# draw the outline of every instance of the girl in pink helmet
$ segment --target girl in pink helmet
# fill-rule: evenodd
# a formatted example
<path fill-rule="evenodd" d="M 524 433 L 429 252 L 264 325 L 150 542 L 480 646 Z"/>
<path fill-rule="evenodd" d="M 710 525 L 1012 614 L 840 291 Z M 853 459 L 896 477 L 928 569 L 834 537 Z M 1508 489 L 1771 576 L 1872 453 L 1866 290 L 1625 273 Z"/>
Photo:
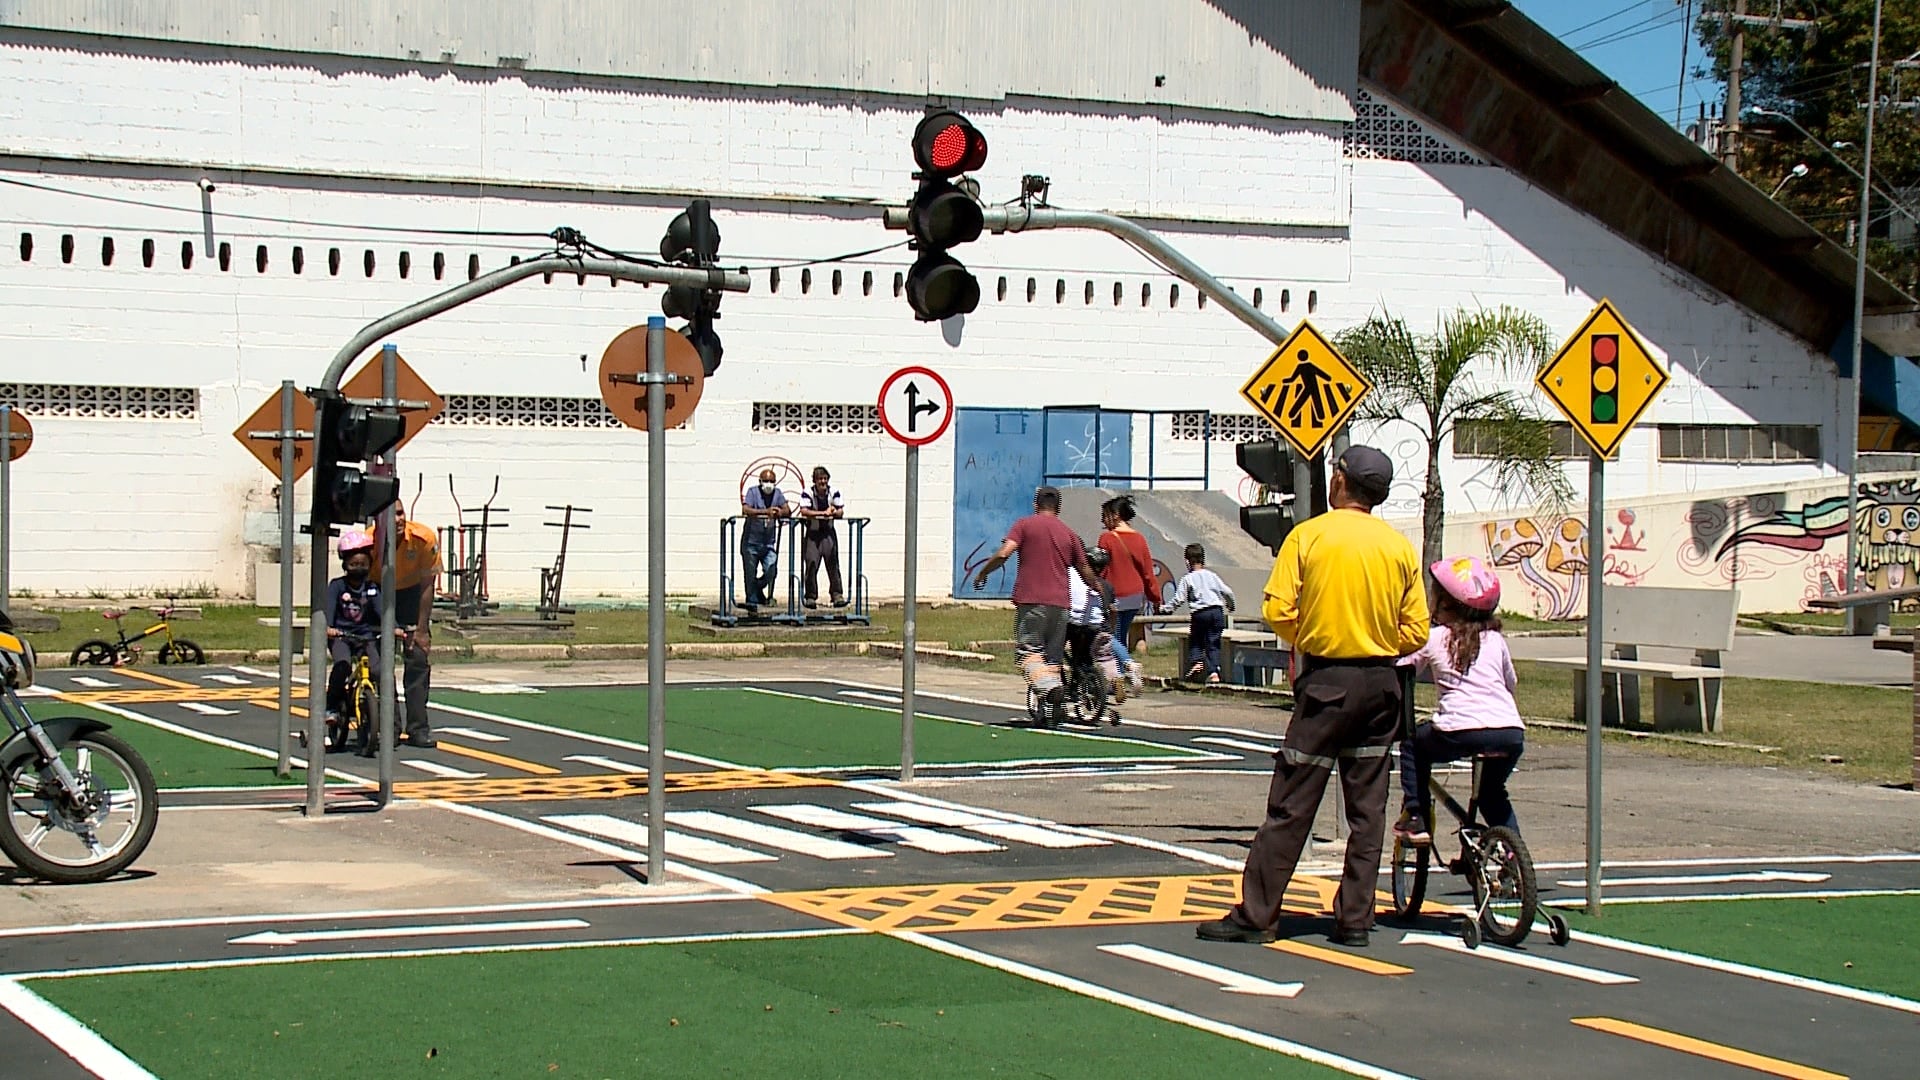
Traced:
<path fill-rule="evenodd" d="M 1429 569 L 1436 586 L 1432 628 L 1426 646 L 1400 662 L 1431 674 L 1439 695 L 1432 722 L 1419 725 L 1401 749 L 1402 816 L 1395 826 L 1395 835 L 1412 844 L 1431 843 L 1430 771 L 1433 765 L 1488 754 L 1499 755 L 1482 761 L 1478 808 L 1489 826 L 1519 827 L 1505 784 L 1524 749 L 1524 728 L 1513 694 L 1517 678 L 1497 613 L 1501 592 L 1498 576 L 1482 559 L 1468 556 L 1437 560 Z"/>

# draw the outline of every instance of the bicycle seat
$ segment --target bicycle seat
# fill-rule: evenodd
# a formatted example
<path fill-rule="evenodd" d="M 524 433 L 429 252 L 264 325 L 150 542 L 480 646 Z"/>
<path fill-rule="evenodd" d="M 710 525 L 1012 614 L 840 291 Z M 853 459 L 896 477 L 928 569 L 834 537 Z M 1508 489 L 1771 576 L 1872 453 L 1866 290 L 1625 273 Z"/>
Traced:
<path fill-rule="evenodd" d="M 110 608 L 102 612 L 103 617 L 110 621 L 118 621 L 128 613 L 124 610 Z"/>
<path fill-rule="evenodd" d="M 171 606 L 151 609 L 152 613 L 159 619 L 164 620 L 170 618 L 176 609 Z"/>

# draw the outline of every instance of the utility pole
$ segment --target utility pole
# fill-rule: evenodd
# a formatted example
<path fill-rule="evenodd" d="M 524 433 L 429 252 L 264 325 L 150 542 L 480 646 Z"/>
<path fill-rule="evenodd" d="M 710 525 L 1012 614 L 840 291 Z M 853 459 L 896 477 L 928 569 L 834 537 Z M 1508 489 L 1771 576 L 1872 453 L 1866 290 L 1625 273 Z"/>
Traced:
<path fill-rule="evenodd" d="M 1729 169 L 1737 173 L 1739 169 L 1739 145 L 1743 65 L 1744 61 L 1746 0 L 1735 0 L 1734 9 L 1725 20 L 1725 28 L 1731 39 L 1728 84 L 1721 148 L 1721 159 Z"/>
<path fill-rule="evenodd" d="M 1679 84 L 1676 95 L 1676 109 L 1674 123 L 1677 130 L 1683 122 L 1683 111 L 1688 81 L 1687 65 L 1690 40 L 1694 32 L 1693 17 L 1693 0 L 1684 0 L 1684 10 L 1682 28 L 1682 51 L 1680 61 Z"/>

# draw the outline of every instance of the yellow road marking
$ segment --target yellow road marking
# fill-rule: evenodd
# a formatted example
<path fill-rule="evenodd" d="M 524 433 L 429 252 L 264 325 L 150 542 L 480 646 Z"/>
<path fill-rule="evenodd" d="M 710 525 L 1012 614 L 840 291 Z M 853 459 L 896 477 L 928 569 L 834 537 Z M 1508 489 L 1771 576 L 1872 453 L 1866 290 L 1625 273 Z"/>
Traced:
<path fill-rule="evenodd" d="M 201 688 L 195 684 L 187 683 L 142 671 L 132 667 L 120 667 L 112 670 L 117 674 L 169 688 L 176 689 L 193 690 L 197 691 Z"/>
<path fill-rule="evenodd" d="M 645 774 L 606 774 L 545 777 L 492 777 L 467 780 L 431 780 L 398 782 L 393 789 L 398 797 L 463 802 L 494 801 L 555 801 L 577 799 L 609 799 L 644 795 L 649 788 Z M 837 786 L 835 781 L 757 770 L 713 770 L 687 773 L 671 773 L 666 776 L 668 793 L 680 792 Z"/>
<path fill-rule="evenodd" d="M 188 687 L 184 689 L 168 687 L 151 689 L 126 689 L 95 691 L 55 691 L 62 699 L 81 704 L 106 704 L 125 705 L 228 701 L 248 701 L 261 698 L 271 701 L 277 700 L 277 691 L 270 687 Z"/>
<path fill-rule="evenodd" d="M 442 740 L 436 740 L 438 748 L 449 753 L 540 776 L 553 776 L 560 775 L 562 770 L 545 765 L 446 742 Z"/>
<path fill-rule="evenodd" d="M 1280 952 L 1315 960 L 1379 976 L 1399 976 L 1413 973 L 1413 969 L 1336 950 L 1291 940 L 1282 940 L 1265 944 L 1266 948 Z"/>
<path fill-rule="evenodd" d="M 1607 1017 L 1572 1018 L 1575 1025 L 1735 1065 L 1791 1080 L 1847 1080 L 1846 1076 L 1626 1021 Z"/>
<path fill-rule="evenodd" d="M 279 707 L 278 701 L 273 698 L 249 698 L 251 704 L 277 712 Z M 290 710 L 293 715 L 303 718 L 309 716 L 309 710 L 305 707 L 294 705 Z"/>

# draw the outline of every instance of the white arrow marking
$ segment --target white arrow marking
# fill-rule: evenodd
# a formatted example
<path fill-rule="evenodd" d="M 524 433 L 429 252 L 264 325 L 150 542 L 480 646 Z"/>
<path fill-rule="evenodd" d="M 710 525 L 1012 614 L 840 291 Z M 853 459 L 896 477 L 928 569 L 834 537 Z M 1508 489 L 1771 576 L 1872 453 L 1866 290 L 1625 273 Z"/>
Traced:
<path fill-rule="evenodd" d="M 1220 737 L 1196 737 L 1194 742 L 1221 746 L 1272 755 L 1278 751 L 1277 747 L 1230 738 Z"/>
<path fill-rule="evenodd" d="M 496 743 L 510 741 L 509 737 L 464 727 L 441 727 L 437 729 L 440 733 L 456 735 L 484 742 Z"/>
<path fill-rule="evenodd" d="M 1831 875 L 1819 872 L 1765 870 L 1754 872 L 1741 872 L 1722 874 L 1603 878 L 1603 885 L 1609 887 L 1642 887 L 1775 882 L 1818 883 L 1830 880 Z M 1586 888 L 1585 879 L 1556 881 L 1557 885 L 1568 888 Z"/>
<path fill-rule="evenodd" d="M 461 770 L 431 761 L 410 759 L 406 759 L 401 762 L 408 766 L 435 776 L 448 779 L 482 779 L 486 774 Z"/>
<path fill-rule="evenodd" d="M 1408 932 L 1401 940 L 1401 945 L 1424 945 L 1475 957 L 1546 972 L 1601 985 L 1622 985 L 1639 982 L 1637 978 L 1617 973 L 1548 959 L 1491 945 L 1485 945 L 1477 949 L 1469 949 L 1459 938 L 1427 933 Z"/>
<path fill-rule="evenodd" d="M 898 696 L 857 690 L 842 690 L 839 695 L 851 698 L 856 698 L 890 704 L 902 704 L 902 698 Z"/>
<path fill-rule="evenodd" d="M 644 767 L 615 759 L 592 755 L 569 755 L 563 760 L 585 764 L 613 771 L 632 774 L 640 774 L 646 771 Z"/>
<path fill-rule="evenodd" d="M 72 681 L 77 684 L 89 688 L 102 689 L 115 688 L 118 684 L 89 676 L 73 676 Z"/>
<path fill-rule="evenodd" d="M 485 683 L 481 684 L 465 684 L 447 688 L 482 695 L 522 695 L 541 694 L 545 691 L 532 687 L 515 684 L 500 684 Z"/>
<path fill-rule="evenodd" d="M 224 683 L 229 685 L 240 686 L 252 685 L 249 681 L 230 674 L 210 674 L 204 677 L 209 681 Z"/>
<path fill-rule="evenodd" d="M 364 928 L 339 930 L 292 932 L 267 931 L 230 939 L 229 944 L 256 945 L 288 945 L 317 942 L 409 937 L 467 935 L 579 929 L 588 928 L 592 924 L 580 919 L 551 919 L 507 922 Z"/>
<path fill-rule="evenodd" d="M 233 710 L 216 707 L 208 704 L 196 702 L 180 702 L 181 706 L 186 709 L 202 715 L 211 716 L 226 716 L 237 715 L 237 710 Z"/>
<path fill-rule="evenodd" d="M 1098 950 L 1216 983 L 1222 992 L 1259 996 L 1290 998 L 1297 996 L 1304 987 L 1300 982 L 1278 983 L 1227 968 L 1140 945 L 1128 943 L 1099 945 Z"/>

